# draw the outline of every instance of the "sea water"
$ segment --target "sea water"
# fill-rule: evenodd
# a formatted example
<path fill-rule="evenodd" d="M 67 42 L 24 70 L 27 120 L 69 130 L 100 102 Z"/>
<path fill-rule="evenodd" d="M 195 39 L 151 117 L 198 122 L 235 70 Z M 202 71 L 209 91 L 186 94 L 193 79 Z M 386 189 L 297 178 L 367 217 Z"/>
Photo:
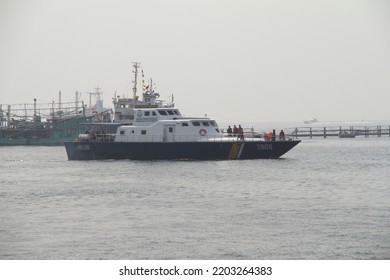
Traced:
<path fill-rule="evenodd" d="M 179 161 L 142 161 L 120 160 L 92 161 L 68 161 L 64 147 L 0 147 L 0 259 L 390 259 L 390 137 L 360 138 L 351 139 L 306 139 L 280 159 L 274 160 Z"/>

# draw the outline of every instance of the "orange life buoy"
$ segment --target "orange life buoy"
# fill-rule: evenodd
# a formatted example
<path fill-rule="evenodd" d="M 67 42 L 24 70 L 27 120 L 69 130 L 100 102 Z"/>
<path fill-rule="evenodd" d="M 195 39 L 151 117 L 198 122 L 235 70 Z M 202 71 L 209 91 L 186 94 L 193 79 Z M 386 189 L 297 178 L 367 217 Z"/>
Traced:
<path fill-rule="evenodd" d="M 207 133 L 205 129 L 201 129 L 199 132 L 199 133 L 201 136 L 205 136 L 206 134 Z"/>

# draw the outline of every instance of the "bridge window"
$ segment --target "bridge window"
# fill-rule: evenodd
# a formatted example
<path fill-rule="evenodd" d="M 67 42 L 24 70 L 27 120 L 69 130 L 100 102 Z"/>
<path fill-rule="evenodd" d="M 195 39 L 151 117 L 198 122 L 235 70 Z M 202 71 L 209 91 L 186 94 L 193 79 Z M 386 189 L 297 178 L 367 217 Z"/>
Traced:
<path fill-rule="evenodd" d="M 141 130 L 141 135 L 146 135 L 146 130 Z"/>
<path fill-rule="evenodd" d="M 191 123 L 194 125 L 195 126 L 200 126 L 200 122 L 195 121 Z"/>
<path fill-rule="evenodd" d="M 150 112 L 149 111 L 145 111 L 144 114 L 146 116 L 150 116 Z"/>
<path fill-rule="evenodd" d="M 211 125 L 207 122 L 203 122 L 201 123 L 205 126 L 209 126 Z"/>
<path fill-rule="evenodd" d="M 184 122 L 182 124 L 183 128 L 184 126 L 187 127 L 188 127 L 188 123 Z"/>
<path fill-rule="evenodd" d="M 162 115 L 167 115 L 167 112 L 164 110 L 158 110 L 159 114 Z"/>
<path fill-rule="evenodd" d="M 154 111 L 152 111 L 152 116 L 156 116 L 156 112 Z"/>
<path fill-rule="evenodd" d="M 125 131 L 124 130 L 120 130 L 120 135 L 124 135 L 125 133 Z"/>
<path fill-rule="evenodd" d="M 171 110 L 169 110 L 167 111 L 169 115 L 174 115 L 173 111 Z"/>

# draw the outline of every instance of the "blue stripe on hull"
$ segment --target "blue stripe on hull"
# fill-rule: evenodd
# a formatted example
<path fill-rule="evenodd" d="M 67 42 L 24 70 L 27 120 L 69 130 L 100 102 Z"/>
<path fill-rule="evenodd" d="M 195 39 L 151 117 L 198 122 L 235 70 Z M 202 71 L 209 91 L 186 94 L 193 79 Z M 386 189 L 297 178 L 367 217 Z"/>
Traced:
<path fill-rule="evenodd" d="M 167 159 L 189 159 L 200 160 L 233 159 L 250 159 L 273 158 L 278 158 L 288 151 L 301 141 L 295 141 L 256 142 L 201 142 L 149 143 L 93 142 L 66 142 L 65 145 L 69 160 L 88 160 L 111 159 L 127 159 L 144 160 Z"/>

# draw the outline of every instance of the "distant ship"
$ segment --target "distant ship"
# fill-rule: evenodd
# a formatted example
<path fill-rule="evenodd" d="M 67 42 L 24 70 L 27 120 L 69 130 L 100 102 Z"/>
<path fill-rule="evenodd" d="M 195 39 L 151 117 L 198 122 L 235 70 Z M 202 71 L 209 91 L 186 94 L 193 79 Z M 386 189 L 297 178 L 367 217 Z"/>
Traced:
<path fill-rule="evenodd" d="M 302 121 L 306 124 L 311 124 L 318 123 L 318 122 L 317 118 L 311 118 L 313 119 Z"/>
<path fill-rule="evenodd" d="M 76 98 L 75 102 L 69 102 L 65 103 L 61 102 L 61 92 L 59 93 L 59 103 L 38 103 L 36 98 L 33 103 L 25 104 L 4 105 L 0 104 L 0 146 L 31 145 L 43 145 L 47 146 L 54 145 L 63 145 L 64 141 L 68 141 L 84 131 L 86 125 L 80 125 L 93 123 L 98 119 L 102 121 L 106 121 L 110 119 L 109 112 L 99 112 L 95 111 L 91 112 L 84 104 L 83 101 L 78 101 L 79 93 L 76 92 Z"/>
<path fill-rule="evenodd" d="M 342 130 L 338 136 L 340 137 L 338 138 L 355 138 L 356 135 L 355 132 L 351 131 L 343 130 L 343 132 Z"/>
<path fill-rule="evenodd" d="M 55 145 L 62 145 L 66 141 L 71 141 L 76 138 L 79 134 L 88 131 L 95 131 L 107 133 L 115 133 L 118 126 L 124 124 L 131 125 L 134 120 L 134 110 L 141 108 L 168 108 L 174 106 L 173 99 L 173 95 L 170 103 L 159 99 L 160 95 L 155 90 L 151 79 L 147 86 L 142 79 L 142 101 L 137 94 L 137 77 L 135 77 L 133 88 L 133 98 L 116 96 L 113 99 L 114 110 L 103 107 L 102 93 L 100 88 L 96 87 L 94 92 L 89 92 L 89 106 L 85 105 L 84 102 L 79 100 L 80 94 L 76 91 L 76 98 L 75 102 L 65 103 L 61 102 L 61 91 L 59 94 L 59 103 L 40 104 L 35 98 L 33 104 L 0 105 L 0 146 L 31 145 L 42 145 L 46 146 Z M 135 73 L 138 73 L 139 63 L 134 63 Z M 94 106 L 92 103 L 92 95 L 96 100 Z"/>

